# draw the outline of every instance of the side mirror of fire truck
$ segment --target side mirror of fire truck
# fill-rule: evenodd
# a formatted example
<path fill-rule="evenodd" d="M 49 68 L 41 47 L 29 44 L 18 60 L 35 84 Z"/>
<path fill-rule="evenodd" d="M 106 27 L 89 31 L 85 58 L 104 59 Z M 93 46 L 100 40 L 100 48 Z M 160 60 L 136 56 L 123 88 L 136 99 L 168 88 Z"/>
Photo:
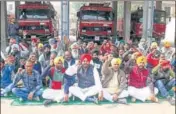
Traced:
<path fill-rule="evenodd" d="M 80 12 L 77 12 L 77 17 L 80 17 Z"/>

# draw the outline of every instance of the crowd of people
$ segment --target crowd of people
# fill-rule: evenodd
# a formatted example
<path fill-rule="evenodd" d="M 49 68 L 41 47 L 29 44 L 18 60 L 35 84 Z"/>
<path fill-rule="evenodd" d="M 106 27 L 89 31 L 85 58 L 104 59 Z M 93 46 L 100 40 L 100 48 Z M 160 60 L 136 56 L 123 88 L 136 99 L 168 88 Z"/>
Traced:
<path fill-rule="evenodd" d="M 41 99 L 45 99 L 44 103 L 45 107 L 54 102 L 69 102 L 69 97 L 78 98 L 83 102 L 87 101 L 96 103 L 96 104 L 104 100 L 117 103 L 127 104 L 127 98 L 131 97 L 132 102 L 136 102 L 136 99 L 144 102 L 146 101 L 159 102 L 157 96 L 159 94 L 166 99 L 171 105 L 175 105 L 175 74 L 176 70 L 175 67 L 176 63 L 175 58 L 175 48 L 172 47 L 170 42 L 165 41 L 163 46 L 162 46 L 153 41 L 150 46 L 145 39 L 141 39 L 138 45 L 134 44 L 130 41 L 125 43 L 115 43 L 110 40 L 104 40 L 100 46 L 94 42 L 84 42 L 80 40 L 75 42 L 63 41 L 59 38 L 52 38 L 47 41 L 49 42 L 44 44 L 37 38 L 31 38 L 31 43 L 29 44 L 24 41 L 26 40 L 21 40 L 17 34 L 18 27 L 14 24 L 14 19 L 9 26 L 9 44 L 6 49 L 6 55 L 5 57 L 1 51 L 1 60 L 0 58 L 1 66 L 1 96 L 8 96 L 10 92 L 17 97 L 18 97 L 20 102 L 31 100 L 41 101 Z M 173 91 L 174 95 L 170 96 L 170 91 Z"/>
<path fill-rule="evenodd" d="M 109 40 L 105 40 L 100 47 L 97 43 L 91 42 L 86 43 L 80 40 L 70 43 L 67 42 L 67 46 L 63 45 L 64 43 L 58 38 L 53 38 L 49 39 L 48 43 L 44 44 L 37 38 L 32 38 L 30 46 L 22 40 L 17 42 L 15 37 L 10 37 L 9 44 L 6 49 L 7 57 L 1 57 L 1 96 L 8 96 L 11 91 L 21 102 L 31 100 L 35 100 L 40 101 L 41 99 L 45 99 L 44 104 L 47 106 L 54 102 L 69 102 L 70 97 L 78 98 L 83 102 L 87 101 L 97 103 L 101 102 L 103 100 L 108 100 L 109 102 L 113 102 L 127 104 L 127 99 L 129 96 L 134 103 L 136 99 L 144 102 L 148 100 L 154 102 L 159 102 L 157 96 L 159 93 L 162 97 L 166 98 L 171 105 L 175 105 L 175 71 L 176 73 L 175 64 L 175 48 L 171 47 L 170 42 L 166 41 L 164 42 L 164 46 L 159 46 L 155 41 L 148 47 L 145 39 L 141 39 L 137 47 L 132 42 L 122 43 L 118 45 L 114 44 Z M 170 91 L 174 91 L 174 96 L 169 95 Z"/>

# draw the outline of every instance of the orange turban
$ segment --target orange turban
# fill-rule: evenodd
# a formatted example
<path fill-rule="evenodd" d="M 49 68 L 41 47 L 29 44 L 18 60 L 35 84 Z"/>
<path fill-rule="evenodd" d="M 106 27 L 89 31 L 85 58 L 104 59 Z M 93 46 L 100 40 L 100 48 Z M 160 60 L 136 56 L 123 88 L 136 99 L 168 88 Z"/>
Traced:
<path fill-rule="evenodd" d="M 92 59 L 92 56 L 89 54 L 83 54 L 84 55 L 81 55 L 80 59 L 81 63 L 86 59 L 87 59 L 89 63 Z"/>

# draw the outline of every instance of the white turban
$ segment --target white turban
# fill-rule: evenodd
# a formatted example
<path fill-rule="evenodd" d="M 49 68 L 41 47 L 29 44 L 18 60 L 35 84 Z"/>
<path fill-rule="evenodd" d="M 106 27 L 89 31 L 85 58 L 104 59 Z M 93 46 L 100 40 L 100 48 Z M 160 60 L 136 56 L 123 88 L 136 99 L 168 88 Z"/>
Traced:
<path fill-rule="evenodd" d="M 13 44 L 12 46 L 12 50 L 15 48 L 17 48 L 18 51 L 20 51 L 19 45 L 17 44 Z"/>

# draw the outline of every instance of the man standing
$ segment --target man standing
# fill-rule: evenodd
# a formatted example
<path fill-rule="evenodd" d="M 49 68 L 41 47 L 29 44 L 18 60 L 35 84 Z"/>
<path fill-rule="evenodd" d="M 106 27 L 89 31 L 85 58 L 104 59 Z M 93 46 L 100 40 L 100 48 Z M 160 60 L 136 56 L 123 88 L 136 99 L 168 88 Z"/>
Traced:
<path fill-rule="evenodd" d="M 127 104 L 127 100 L 124 98 L 128 97 L 127 86 L 127 79 L 125 74 L 124 71 L 122 71 L 119 67 L 121 63 L 121 59 L 117 58 L 113 58 L 109 56 L 107 60 L 105 62 L 102 67 L 102 71 L 103 77 L 102 81 L 103 91 L 104 98 L 111 102 L 115 102 L 117 101 L 119 103 Z M 111 67 L 109 67 L 111 61 Z"/>
<path fill-rule="evenodd" d="M 15 38 L 18 44 L 19 42 L 19 38 L 18 34 L 19 32 L 19 28 L 18 24 L 15 23 L 15 18 L 11 18 L 10 23 L 8 25 L 8 30 L 7 28 L 8 32 L 8 36 L 11 37 Z"/>
<path fill-rule="evenodd" d="M 102 86 L 100 80 L 99 74 L 97 70 L 94 66 L 90 64 L 90 62 L 92 59 L 91 55 L 87 54 L 83 54 L 80 58 L 81 65 L 76 65 L 72 66 L 67 69 L 67 70 L 71 72 L 67 72 L 66 70 L 66 74 L 72 76 L 76 74 L 77 74 L 78 83 L 73 85 L 74 86 L 69 87 L 69 92 L 73 95 L 79 98 L 83 101 L 91 101 L 95 103 L 98 103 L 98 101 L 94 96 L 97 94 L 99 94 L 99 99 L 102 99 L 103 97 Z M 65 94 L 65 98 L 68 98 L 68 94 Z M 65 87 L 68 87 L 68 85 L 65 85 Z M 69 69 L 74 69 L 72 70 Z M 67 81 L 69 81 L 68 79 Z"/>

